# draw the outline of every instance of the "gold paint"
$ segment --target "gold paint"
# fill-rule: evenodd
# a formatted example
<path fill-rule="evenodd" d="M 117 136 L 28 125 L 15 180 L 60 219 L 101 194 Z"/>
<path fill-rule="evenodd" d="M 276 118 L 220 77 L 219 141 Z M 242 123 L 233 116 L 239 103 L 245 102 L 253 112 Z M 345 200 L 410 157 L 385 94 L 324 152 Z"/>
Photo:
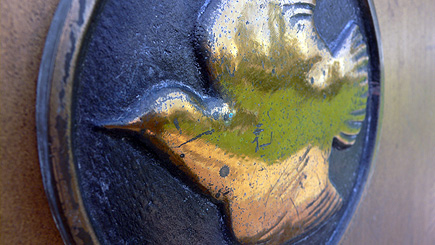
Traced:
<path fill-rule="evenodd" d="M 106 128 L 120 128 L 137 131 L 142 134 L 158 147 L 169 154 L 172 161 L 189 175 L 208 193 L 225 204 L 236 239 L 244 243 L 266 242 L 271 244 L 283 242 L 311 229 L 325 220 L 341 207 L 341 198 L 328 177 L 329 157 L 334 136 L 344 144 L 352 145 L 364 119 L 368 88 L 367 81 L 367 59 L 366 47 L 357 27 L 353 26 L 341 42 L 338 51 L 332 54 L 317 34 L 312 17 L 313 0 L 278 2 L 244 0 L 246 1 L 224 1 L 214 16 L 216 22 L 208 28 L 210 57 L 207 65 L 215 87 L 223 99 L 210 104 L 205 98 L 198 98 L 185 89 L 175 87 L 152 92 L 158 96 L 143 115 L 124 125 L 107 125 Z M 306 3 L 302 9 L 296 3 Z"/>

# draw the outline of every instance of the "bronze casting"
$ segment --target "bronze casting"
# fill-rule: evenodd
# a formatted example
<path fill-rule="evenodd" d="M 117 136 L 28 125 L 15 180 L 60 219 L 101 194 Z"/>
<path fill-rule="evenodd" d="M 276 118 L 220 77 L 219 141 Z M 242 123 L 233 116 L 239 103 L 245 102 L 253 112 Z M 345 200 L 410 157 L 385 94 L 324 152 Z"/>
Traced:
<path fill-rule="evenodd" d="M 265 242 L 280 243 L 316 227 L 336 212 L 341 207 L 341 198 L 328 177 L 329 158 L 334 137 L 343 146 L 349 146 L 353 144 L 365 117 L 368 92 L 368 57 L 364 41 L 357 25 L 349 23 L 336 41 L 335 48 L 327 47 L 317 32 L 313 19 L 315 0 L 257 1 L 238 1 L 228 0 L 221 3 L 215 12 L 198 17 L 206 23 L 206 40 L 203 47 L 210 54 L 206 59 L 210 79 L 220 98 L 212 98 L 176 82 L 166 81 L 146 92 L 147 98 L 138 109 L 135 120 L 122 119 L 117 122 L 106 123 L 105 128 L 118 128 L 136 131 L 170 156 L 171 161 L 195 180 L 202 189 L 225 204 L 233 232 L 239 241 L 245 243 Z"/>

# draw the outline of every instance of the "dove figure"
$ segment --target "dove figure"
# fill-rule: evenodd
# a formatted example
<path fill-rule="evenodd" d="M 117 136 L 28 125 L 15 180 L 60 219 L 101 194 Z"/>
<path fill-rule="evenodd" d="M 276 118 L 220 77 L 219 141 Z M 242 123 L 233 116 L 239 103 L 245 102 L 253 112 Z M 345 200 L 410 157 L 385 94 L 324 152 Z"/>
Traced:
<path fill-rule="evenodd" d="M 328 47 L 318 34 L 314 24 L 313 15 L 315 0 L 270 1 L 266 0 L 223 0 L 211 12 L 206 8 L 198 18 L 204 31 L 204 42 L 200 42 L 208 55 L 204 60 L 216 96 L 212 97 L 194 90 L 180 82 L 164 81 L 149 90 L 134 111 L 135 115 L 126 116 L 115 122 L 106 123 L 104 127 L 134 131 L 146 138 L 159 149 L 169 155 L 171 162 L 185 172 L 207 193 L 224 204 L 234 236 L 242 243 L 281 243 L 313 229 L 326 220 L 340 208 L 342 200 L 329 178 L 329 158 L 334 137 L 342 146 L 349 146 L 354 143 L 365 117 L 368 89 L 368 57 L 365 44 L 358 26 L 352 22 L 346 26 L 337 39 L 334 47 Z"/>

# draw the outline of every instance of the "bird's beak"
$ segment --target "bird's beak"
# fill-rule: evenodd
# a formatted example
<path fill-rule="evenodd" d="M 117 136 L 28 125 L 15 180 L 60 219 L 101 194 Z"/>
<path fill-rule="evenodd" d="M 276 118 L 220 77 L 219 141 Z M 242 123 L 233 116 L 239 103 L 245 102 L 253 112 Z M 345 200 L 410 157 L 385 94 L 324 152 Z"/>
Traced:
<path fill-rule="evenodd" d="M 123 123 L 125 122 L 118 122 L 103 124 L 102 127 L 108 129 L 120 129 L 132 131 L 139 132 L 143 129 L 143 123 L 140 117 L 137 118 L 129 122 Z"/>

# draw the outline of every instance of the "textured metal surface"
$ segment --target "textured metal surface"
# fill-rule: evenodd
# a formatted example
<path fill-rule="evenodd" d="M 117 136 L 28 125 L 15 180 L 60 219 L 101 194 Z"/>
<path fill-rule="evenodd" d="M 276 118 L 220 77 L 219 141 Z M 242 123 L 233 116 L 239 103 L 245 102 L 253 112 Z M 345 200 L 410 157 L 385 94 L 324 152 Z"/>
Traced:
<path fill-rule="evenodd" d="M 222 37 L 206 51 L 191 44 L 202 43 L 202 35 L 194 31 L 216 15 L 205 7 L 205 20 L 194 18 L 204 7 L 202 2 L 184 1 L 161 1 L 157 3 L 124 2 L 122 7 L 114 1 L 93 2 L 61 1 L 47 40 L 38 81 L 37 112 L 38 144 L 44 183 L 57 224 L 65 241 L 115 243 L 121 242 L 220 243 L 267 241 L 273 243 L 294 239 L 294 241 L 324 242 L 337 240 L 353 211 L 369 171 L 377 133 L 380 89 L 380 59 L 369 4 L 348 1 L 347 12 L 353 12 L 344 27 L 327 25 L 321 18 L 318 27 L 313 17 L 339 12 L 335 5 L 313 10 L 315 3 L 278 6 L 270 3 L 266 12 L 263 5 L 253 5 L 263 16 L 241 14 L 248 19 L 237 23 L 239 34 L 227 43 L 224 34 L 214 33 L 228 20 L 220 19 L 207 35 Z M 165 105 L 180 110 L 193 110 L 192 116 L 181 114 L 174 126 L 165 129 L 153 124 L 153 117 L 143 130 L 151 136 L 151 144 L 144 148 L 134 137 L 106 132 L 100 126 L 105 118 L 120 117 L 119 111 L 133 115 L 143 109 L 128 105 L 133 102 L 153 105 L 152 97 L 161 96 L 154 101 L 162 101 L 162 112 L 156 107 L 156 113 L 165 113 Z M 171 87 L 155 91 L 162 81 L 165 85 L 171 80 L 182 87 L 197 91 L 161 94 Z M 170 147 L 169 155 L 152 149 L 165 144 L 168 139 L 180 147 Z M 262 76 L 246 80 L 243 75 L 251 69 L 258 69 Z M 335 38 L 324 44 L 320 36 L 328 30 Z M 259 144 L 267 139 L 258 134 L 263 130 L 270 131 L 270 143 Z M 252 35 L 251 26 L 271 37 Z M 186 169 L 181 173 L 174 158 L 180 158 Z M 180 124 L 186 136 L 168 137 L 181 131 Z M 233 66 L 234 73 L 219 69 Z M 202 62 L 207 63 L 209 72 L 202 70 Z M 249 135 L 252 130 L 256 137 L 252 143 Z M 186 99 L 176 100 L 189 95 L 197 102 Z M 154 136 L 162 138 L 162 142 L 153 141 Z M 223 152 L 212 150 L 213 144 Z M 176 25 L 181 20 L 186 23 L 182 26 Z M 222 16 L 231 16 L 223 10 Z"/>
<path fill-rule="evenodd" d="M 83 34 L 88 26 L 84 20 L 88 19 L 94 9 L 95 1 L 61 1 L 54 16 L 46 41 L 38 78 L 36 113 L 36 123 L 39 158 L 44 186 L 56 224 L 65 243 L 85 244 L 98 243 L 98 239 L 95 235 L 83 204 L 81 193 L 78 186 L 78 180 L 71 150 L 71 137 L 69 133 L 71 129 L 71 92 L 73 88 L 73 79 L 77 60 Z"/>
<path fill-rule="evenodd" d="M 378 14 L 384 48 L 386 79 L 385 108 L 383 124 L 383 134 L 375 172 L 351 227 L 347 231 L 343 240 L 343 244 L 434 244 L 434 185 L 433 179 L 435 175 L 433 147 L 435 143 L 434 126 L 435 118 L 431 112 L 435 104 L 434 97 L 435 85 L 432 81 L 435 76 L 435 34 L 434 18 L 435 6 L 432 0 L 408 1 L 390 1 L 376 0 L 375 3 Z M 8 244 L 24 243 L 29 244 L 61 243 L 49 212 L 43 191 L 37 162 L 35 136 L 33 116 L 37 71 L 42 51 L 43 40 L 51 20 L 51 15 L 56 6 L 55 1 L 35 1 L 27 4 L 4 0 L 1 6 L 1 88 L 1 190 L 1 243 Z M 20 122 L 27 122 L 21 127 Z M 23 59 L 16 59 L 17 55 Z"/>
<path fill-rule="evenodd" d="M 231 228 L 237 240 L 246 243 L 262 242 L 279 243 L 316 229 L 342 208 L 342 198 L 329 178 L 330 156 L 334 137 L 337 143 L 350 148 L 355 142 L 366 117 L 369 91 L 369 80 L 375 85 L 376 77 L 368 78 L 370 65 L 365 40 L 357 25 L 349 21 L 329 48 L 317 32 L 313 16 L 316 1 L 299 1 L 270 2 L 224 1 L 214 8 L 210 4 L 204 5 L 204 12 L 199 14 L 196 30 L 200 51 L 209 57 L 202 57 L 198 62 L 204 61 L 211 89 L 216 95 L 205 96 L 203 90 L 192 90 L 181 82 L 167 81 L 159 82 L 140 96 L 131 108 L 116 118 L 119 122 L 104 127 L 134 131 L 143 136 L 165 153 L 170 155 L 170 161 L 181 169 L 208 194 L 224 204 Z M 132 121 L 124 123 L 132 115 L 138 117 Z M 337 160 L 347 164 L 348 158 Z"/>

